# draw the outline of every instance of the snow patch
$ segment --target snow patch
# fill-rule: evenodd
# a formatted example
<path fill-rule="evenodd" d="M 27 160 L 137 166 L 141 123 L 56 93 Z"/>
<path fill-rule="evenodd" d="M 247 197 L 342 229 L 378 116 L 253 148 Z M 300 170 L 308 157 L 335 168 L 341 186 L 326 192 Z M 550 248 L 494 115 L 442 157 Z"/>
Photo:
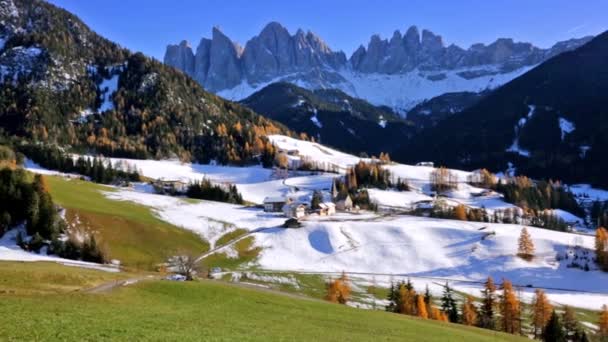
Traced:
<path fill-rule="evenodd" d="M 575 130 L 575 126 L 572 122 L 560 117 L 559 120 L 559 124 L 561 132 L 561 140 L 563 141 L 565 137 L 565 135 L 570 133 Z"/>
<path fill-rule="evenodd" d="M 104 79 L 100 85 L 99 88 L 102 95 L 102 103 L 99 109 L 100 112 L 104 112 L 110 110 L 114 108 L 112 96 L 118 87 L 118 81 L 119 75 L 115 74 L 108 79 Z"/>
<path fill-rule="evenodd" d="M 319 120 L 317 116 L 317 108 L 313 109 L 313 114 L 310 119 L 318 128 L 322 128 L 323 126 L 321 122 Z"/>
<path fill-rule="evenodd" d="M 505 150 L 508 152 L 513 152 L 526 157 L 530 157 L 530 152 L 524 149 L 519 146 L 519 135 L 520 131 L 525 125 L 529 119 L 531 119 L 534 114 L 536 106 L 532 105 L 528 105 L 529 111 L 526 117 L 521 118 L 516 125 L 514 129 L 515 134 L 514 140 L 511 146 Z"/>

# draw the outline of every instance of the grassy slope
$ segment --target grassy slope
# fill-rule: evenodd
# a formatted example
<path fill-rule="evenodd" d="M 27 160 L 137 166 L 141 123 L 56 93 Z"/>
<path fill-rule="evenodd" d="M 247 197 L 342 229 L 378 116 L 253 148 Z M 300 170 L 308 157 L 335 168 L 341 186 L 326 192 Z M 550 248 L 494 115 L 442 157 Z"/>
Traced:
<path fill-rule="evenodd" d="M 35 296 L 13 296 L 2 298 L 0 309 L 0 340 L 37 340 L 41 339 L 72 340 L 178 340 L 182 341 L 215 340 L 289 340 L 362 341 L 377 340 L 474 341 L 521 340 L 516 337 L 478 329 L 417 319 L 389 313 L 360 310 L 333 304 L 297 299 L 275 294 L 208 281 L 197 283 L 179 283 L 164 281 L 156 281 L 120 288 L 107 295 L 82 294 Z"/>
<path fill-rule="evenodd" d="M 89 230 L 95 231 L 100 239 L 102 244 L 108 251 L 111 258 L 118 259 L 125 265 L 142 269 L 152 269 L 154 265 L 163 261 L 168 256 L 178 251 L 185 251 L 197 254 L 207 251 L 209 247 L 208 243 L 192 232 L 172 225 L 157 218 L 149 208 L 131 202 L 110 200 L 103 195 L 101 191 L 113 191 L 112 188 L 88 182 L 77 180 L 68 180 L 58 177 L 46 177 L 54 200 L 69 211 L 66 216 L 67 220 L 75 223 L 77 218 L 81 226 L 87 226 Z"/>
<path fill-rule="evenodd" d="M 0 302 L 3 295 L 16 296 L 38 294 L 54 294 L 75 291 L 84 288 L 89 288 L 105 282 L 122 279 L 125 279 L 133 275 L 125 272 L 114 273 L 76 267 L 71 267 L 49 262 L 14 262 L 0 261 Z"/>

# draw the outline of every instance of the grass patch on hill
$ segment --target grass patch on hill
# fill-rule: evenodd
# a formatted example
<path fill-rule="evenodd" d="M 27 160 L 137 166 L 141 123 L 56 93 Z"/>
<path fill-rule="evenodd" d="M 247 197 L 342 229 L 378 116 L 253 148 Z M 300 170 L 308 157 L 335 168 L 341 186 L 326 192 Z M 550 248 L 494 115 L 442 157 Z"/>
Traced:
<path fill-rule="evenodd" d="M 51 262 L 22 262 L 0 261 L 0 301 L 7 298 L 5 296 L 12 296 L 38 294 L 53 294 L 76 291 L 85 288 L 90 288 L 105 282 L 127 278 L 130 274 L 125 272 L 115 273 L 83 268 L 67 266 Z"/>
<path fill-rule="evenodd" d="M 329 341 L 414 340 L 437 341 L 524 341 L 522 338 L 474 328 L 413 318 L 384 312 L 360 310 L 340 305 L 293 298 L 287 296 L 210 281 L 181 283 L 164 281 L 142 283 L 117 289 L 109 294 L 80 294 L 37 296 L 12 296 L 4 299 L 0 309 L 0 340 L 149 340 L 165 341 L 170 340 L 190 341 L 211 340 L 243 340 L 269 341 L 274 340 Z"/>
<path fill-rule="evenodd" d="M 249 232 L 248 231 L 248 230 L 240 228 L 235 230 L 234 230 L 227 233 L 223 235 L 216 241 L 215 245 L 217 246 L 221 246 L 226 244 L 233 240 L 234 240 L 243 235 Z"/>
<path fill-rule="evenodd" d="M 209 244 L 196 234 L 192 232 L 172 225 L 158 218 L 148 207 L 127 201 L 120 201 L 108 199 L 102 192 L 113 192 L 113 188 L 89 182 L 78 180 L 69 180 L 59 177 L 47 177 L 50 190 L 53 200 L 67 209 L 66 219 L 70 223 L 94 232 L 99 239 L 99 243 L 105 248 L 111 258 L 120 260 L 123 265 L 140 269 L 154 270 L 155 265 L 163 261 L 172 254 L 182 251 L 197 255 L 209 250 Z"/>
<path fill-rule="evenodd" d="M 216 253 L 214 253 L 201 260 L 201 264 L 206 268 L 219 267 L 225 270 L 234 270 L 241 269 L 245 265 L 254 262 L 258 257 L 262 249 L 260 246 L 254 246 L 255 239 L 252 235 L 236 242 L 227 248 L 232 249 L 230 253 L 221 251 Z M 236 256 L 232 255 L 236 252 Z"/>

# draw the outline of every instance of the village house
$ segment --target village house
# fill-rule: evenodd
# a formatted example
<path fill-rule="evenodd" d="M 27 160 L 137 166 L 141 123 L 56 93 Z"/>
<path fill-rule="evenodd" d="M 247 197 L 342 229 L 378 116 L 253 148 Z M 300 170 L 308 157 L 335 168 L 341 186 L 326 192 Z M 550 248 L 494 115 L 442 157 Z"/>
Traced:
<path fill-rule="evenodd" d="M 290 203 L 292 204 L 287 204 L 283 206 L 283 212 L 286 217 L 291 218 L 296 218 L 298 219 L 304 217 L 306 214 L 306 207 L 304 204 L 296 203 Z"/>
<path fill-rule="evenodd" d="M 265 212 L 280 212 L 282 211 L 284 206 L 287 204 L 291 203 L 291 199 L 283 197 L 265 197 L 263 203 Z"/>
<path fill-rule="evenodd" d="M 353 208 L 353 202 L 349 194 L 346 195 L 342 197 L 338 197 L 335 202 L 335 207 L 337 210 L 344 211 L 351 211 Z"/>
<path fill-rule="evenodd" d="M 334 203 L 330 202 L 323 202 L 319 204 L 319 209 L 318 211 L 320 216 L 328 216 L 332 215 L 336 213 L 336 206 Z"/>
<path fill-rule="evenodd" d="M 178 180 L 166 180 L 161 179 L 154 181 L 153 186 L 157 193 L 166 194 L 182 194 L 187 192 L 188 188 L 188 183 Z"/>

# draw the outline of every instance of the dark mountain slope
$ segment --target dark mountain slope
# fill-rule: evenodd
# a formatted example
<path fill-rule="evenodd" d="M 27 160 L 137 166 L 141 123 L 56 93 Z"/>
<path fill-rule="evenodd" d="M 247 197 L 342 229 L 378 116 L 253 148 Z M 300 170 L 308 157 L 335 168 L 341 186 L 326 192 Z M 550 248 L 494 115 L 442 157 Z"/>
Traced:
<path fill-rule="evenodd" d="M 406 116 L 408 120 L 414 123 L 419 130 L 437 125 L 441 121 L 448 117 L 460 112 L 478 102 L 484 96 L 491 92 L 488 90 L 480 93 L 472 92 L 464 92 L 446 93 L 424 101 L 408 111 Z"/>
<path fill-rule="evenodd" d="M 52 143 L 114 155 L 145 157 L 178 157 L 203 161 L 215 159 L 221 162 L 246 162 L 263 151 L 265 133 L 288 133 L 287 129 L 260 116 L 248 109 L 206 92 L 194 81 L 181 72 L 138 53 L 134 54 L 99 36 L 75 16 L 66 11 L 45 2 L 36 0 L 0 0 L 0 127 L 5 134 L 22 137 L 35 142 Z"/>
<path fill-rule="evenodd" d="M 591 181 L 604 186 L 608 185 L 608 160 L 607 156 L 608 144 L 608 31 L 574 51 L 566 52 L 551 59 L 493 92 L 468 109 L 441 122 L 434 128 L 426 130 L 401 150 L 396 159 L 410 162 L 423 159 L 432 159 L 446 165 L 465 168 L 490 167 L 496 170 L 505 169 L 509 162 L 513 162 L 520 172 L 539 177 L 552 177 L 572 181 Z M 520 153 L 507 151 L 517 150 L 509 147 L 519 147 Z"/>
<path fill-rule="evenodd" d="M 281 122 L 293 130 L 303 132 L 321 142 L 349 152 L 357 154 L 363 152 L 377 155 L 381 152 L 392 152 L 395 146 L 404 141 L 415 131 L 412 124 L 404 120 L 387 107 L 374 106 L 363 100 L 351 97 L 341 91 L 332 89 L 311 91 L 288 83 L 274 83 L 253 94 L 240 103 L 274 120 Z"/>

